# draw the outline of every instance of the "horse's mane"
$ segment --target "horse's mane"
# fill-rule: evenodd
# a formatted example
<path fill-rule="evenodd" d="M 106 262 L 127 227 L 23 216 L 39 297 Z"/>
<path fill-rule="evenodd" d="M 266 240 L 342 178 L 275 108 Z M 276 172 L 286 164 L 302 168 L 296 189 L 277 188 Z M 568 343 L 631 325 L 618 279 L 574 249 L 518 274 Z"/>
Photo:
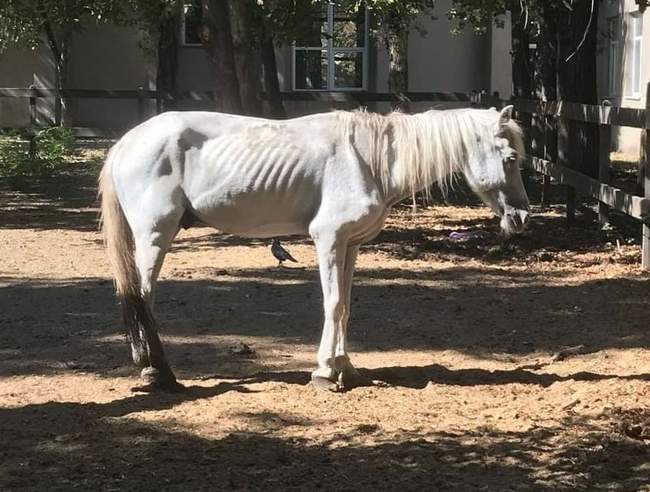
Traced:
<path fill-rule="evenodd" d="M 392 178 L 403 187 L 403 192 L 411 194 L 421 190 L 428 194 L 430 184 L 436 183 L 444 194 L 453 184 L 455 175 L 463 170 L 469 156 L 487 152 L 494 142 L 498 113 L 493 110 L 467 109 L 435 110 L 410 115 L 399 112 L 383 115 L 362 110 L 352 111 L 336 111 L 346 138 L 353 141 L 360 130 L 367 134 L 370 165 L 373 174 L 386 193 Z M 502 130 L 500 136 L 509 140 L 510 144 L 523 159 L 525 153 L 522 130 L 514 120 L 510 120 Z"/>

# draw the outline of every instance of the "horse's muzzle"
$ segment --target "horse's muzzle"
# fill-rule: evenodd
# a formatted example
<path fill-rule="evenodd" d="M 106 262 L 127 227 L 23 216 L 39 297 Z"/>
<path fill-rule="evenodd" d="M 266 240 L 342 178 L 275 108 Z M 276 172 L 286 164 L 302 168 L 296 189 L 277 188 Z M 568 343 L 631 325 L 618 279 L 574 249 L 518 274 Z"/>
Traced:
<path fill-rule="evenodd" d="M 529 214 L 527 210 L 513 208 L 513 209 L 507 211 L 502 217 L 500 223 L 501 229 L 506 235 L 510 235 L 520 233 L 524 231 L 529 220 Z"/>

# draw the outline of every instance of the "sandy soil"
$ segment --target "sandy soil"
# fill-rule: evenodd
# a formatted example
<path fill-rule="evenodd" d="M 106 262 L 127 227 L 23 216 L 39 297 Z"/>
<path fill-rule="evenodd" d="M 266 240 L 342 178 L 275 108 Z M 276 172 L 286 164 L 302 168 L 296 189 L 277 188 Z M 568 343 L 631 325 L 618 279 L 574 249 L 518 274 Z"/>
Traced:
<path fill-rule="evenodd" d="M 374 384 L 338 394 L 318 392 L 308 384 L 320 331 L 320 293 L 313 245 L 300 239 L 283 242 L 301 263 L 278 270 L 265 242 L 220 235 L 209 229 L 182 231 L 165 263 L 156 307 L 169 357 L 187 391 L 181 394 L 147 394 L 131 391 L 139 382 L 120 329 L 119 316 L 96 224 L 93 175 L 82 174 L 36 182 L 0 182 L 0 490 L 313 490 L 650 490 L 650 345 L 648 277 L 640 273 L 638 246 L 616 231 L 604 233 L 592 225 L 567 228 L 558 210 L 535 214 L 530 233 L 504 244 L 484 207 L 434 206 L 413 217 L 406 208 L 395 211 L 385 231 L 360 253 L 350 328 L 353 361 Z M 479 230 L 481 237 L 457 243 L 449 239 L 450 231 Z M 253 355 L 238 354 L 241 343 L 252 347 Z"/>

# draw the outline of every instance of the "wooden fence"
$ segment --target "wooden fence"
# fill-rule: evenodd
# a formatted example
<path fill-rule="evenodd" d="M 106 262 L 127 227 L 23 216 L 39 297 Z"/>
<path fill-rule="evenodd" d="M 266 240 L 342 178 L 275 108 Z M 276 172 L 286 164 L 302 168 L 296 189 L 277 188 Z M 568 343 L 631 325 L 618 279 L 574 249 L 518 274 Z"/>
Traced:
<path fill-rule="evenodd" d="M 645 109 L 624 108 L 602 105 L 589 105 L 558 101 L 518 100 L 504 101 L 484 93 L 417 92 L 402 94 L 355 92 L 288 92 L 281 94 L 284 101 L 346 103 L 362 104 L 373 102 L 446 102 L 463 103 L 477 107 L 501 106 L 512 103 L 519 114 L 528 114 L 538 119 L 569 120 L 598 124 L 600 140 L 598 163 L 593 163 L 589 168 L 598 169 L 598 180 L 578 171 L 569 162 L 555 162 L 546 150 L 549 138 L 557 138 L 557 161 L 565 154 L 569 142 L 543 128 L 541 132 L 547 141 L 539 150 L 543 155 L 529 155 L 526 163 L 527 167 L 545 176 L 545 184 L 550 177 L 558 184 L 567 185 L 567 217 L 571 218 L 575 211 L 575 191 L 599 201 L 599 219 L 601 223 L 607 222 L 609 210 L 614 209 L 642 222 L 642 269 L 650 271 L 650 172 L 644 175 L 644 196 L 635 196 L 609 184 L 610 167 L 609 156 L 612 126 L 632 127 L 642 129 L 640 167 L 644 169 L 650 155 L 650 87 L 649 83 Z M 29 101 L 31 125 L 36 126 L 37 100 L 41 98 L 53 98 L 59 95 L 70 98 L 119 99 L 136 100 L 138 109 L 138 118 L 143 121 L 146 117 L 146 102 L 156 100 L 159 111 L 163 101 L 203 101 L 214 105 L 219 97 L 214 91 L 188 91 L 171 94 L 140 88 L 136 90 L 63 90 L 32 88 L 0 88 L 0 98 L 23 98 Z M 117 136 L 124 129 L 108 129 L 76 128 L 76 134 L 83 136 Z"/>
<path fill-rule="evenodd" d="M 650 152 L 650 85 L 649 83 L 645 109 L 623 108 L 606 105 L 589 105 L 558 101 L 543 102 L 534 100 L 516 100 L 508 101 L 521 113 L 526 113 L 538 118 L 551 117 L 559 123 L 562 119 L 596 124 L 599 128 L 598 162 L 585 167 L 597 170 L 598 179 L 586 175 L 576 170 L 574 163 L 562 162 L 562 155 L 567 155 L 567 150 L 570 143 L 564 138 L 556 136 L 557 140 L 556 154 L 557 162 L 552 161 L 544 146 L 540 150 L 546 155 L 529 155 L 527 159 L 528 167 L 544 175 L 552 178 L 559 184 L 566 185 L 568 189 L 566 208 L 567 218 L 572 219 L 575 209 L 575 191 L 599 201 L 598 214 L 600 223 L 607 223 L 609 210 L 613 209 L 639 220 L 642 224 L 642 268 L 650 272 L 650 177 L 647 172 L 643 173 L 644 197 L 628 193 L 610 184 L 610 157 L 612 126 L 640 128 L 642 132 L 639 162 L 639 169 L 645 169 Z M 486 105 L 491 98 L 485 96 L 480 105 Z M 542 129 L 547 139 L 551 133 Z"/>

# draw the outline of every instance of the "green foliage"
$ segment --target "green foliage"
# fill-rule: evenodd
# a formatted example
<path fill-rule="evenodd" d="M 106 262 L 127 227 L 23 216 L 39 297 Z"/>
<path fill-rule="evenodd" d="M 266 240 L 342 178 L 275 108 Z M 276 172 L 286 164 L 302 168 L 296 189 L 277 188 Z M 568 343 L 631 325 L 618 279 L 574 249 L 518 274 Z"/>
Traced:
<path fill-rule="evenodd" d="M 182 13 L 192 7 L 194 3 L 192 0 L 123 0 L 129 13 L 128 19 L 123 23 L 134 25 L 144 33 L 144 37 L 140 42 L 140 47 L 149 55 L 153 56 L 156 52 L 156 47 L 160 34 L 161 27 L 168 19 L 179 18 Z"/>
<path fill-rule="evenodd" d="M 422 31 L 422 27 L 418 22 L 418 18 L 422 15 L 432 15 L 435 0 L 339 0 L 335 2 L 338 9 L 357 10 L 365 5 L 373 16 L 377 27 L 371 34 L 383 40 L 389 32 L 396 33 L 405 32 L 412 28 Z M 310 19 L 323 2 L 318 0 L 256 0 L 260 13 L 276 41 L 288 43 L 300 37 L 308 30 L 313 28 Z"/>
<path fill-rule="evenodd" d="M 485 33 L 490 25 L 494 22 L 503 26 L 503 17 L 506 13 L 506 11 L 511 9 L 512 0 L 453 0 L 451 7 L 447 14 L 452 23 L 452 34 L 458 34 L 468 26 L 473 32 L 481 34 Z"/>
<path fill-rule="evenodd" d="M 128 6 L 127 0 L 1 0 L 0 9 L 0 52 L 12 46 L 27 49 L 35 49 L 43 40 L 42 34 L 47 26 L 55 34 L 63 32 L 74 32 L 82 30 L 84 22 L 119 22 L 127 20 Z"/>
<path fill-rule="evenodd" d="M 42 175 L 51 173 L 64 166 L 66 157 L 71 154 L 74 144 L 74 137 L 72 132 L 69 128 L 59 127 L 49 127 L 39 131 L 30 139 L 27 134 L 16 131 L 9 131 L 0 136 L 0 176 Z"/>
<path fill-rule="evenodd" d="M 476 33 L 485 33 L 488 27 L 493 23 L 498 27 L 503 27 L 504 17 L 507 11 L 521 13 L 517 17 L 512 19 L 514 23 L 518 23 L 531 32 L 539 32 L 542 21 L 542 11 L 555 12 L 557 16 L 567 16 L 573 8 L 572 3 L 565 0 L 452 0 L 452 5 L 447 15 L 452 22 L 452 33 L 457 34 L 466 28 L 469 28 Z"/>

